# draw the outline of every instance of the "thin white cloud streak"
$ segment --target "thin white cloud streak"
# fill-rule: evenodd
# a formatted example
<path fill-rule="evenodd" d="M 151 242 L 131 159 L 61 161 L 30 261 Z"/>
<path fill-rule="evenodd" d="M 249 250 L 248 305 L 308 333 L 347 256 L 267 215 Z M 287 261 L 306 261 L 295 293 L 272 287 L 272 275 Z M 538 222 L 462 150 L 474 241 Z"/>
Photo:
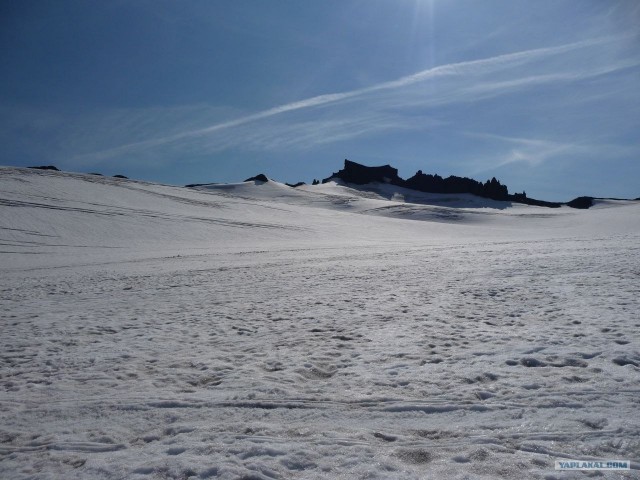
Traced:
<path fill-rule="evenodd" d="M 450 123 L 433 117 L 428 117 L 421 113 L 416 116 L 408 114 L 411 108 L 421 112 L 433 110 L 438 107 L 491 99 L 497 96 L 549 84 L 556 85 L 595 77 L 640 64 L 640 60 L 632 63 L 624 62 L 611 66 L 575 73 L 539 75 L 504 81 L 489 80 L 478 84 L 476 79 L 472 86 L 453 86 L 451 90 L 440 91 L 432 95 L 425 95 L 420 92 L 411 92 L 403 91 L 396 95 L 390 92 L 384 96 L 379 95 L 369 103 L 365 97 L 363 105 L 352 103 L 337 111 L 335 106 L 332 110 L 333 118 L 328 120 L 318 119 L 297 121 L 290 118 L 284 124 L 272 122 L 256 128 L 252 125 L 246 125 L 240 129 L 233 129 L 215 136 L 215 143 L 211 147 L 225 148 L 238 145 L 238 139 L 242 138 L 242 143 L 260 149 L 273 149 L 289 147 L 310 147 L 389 130 L 412 129 L 416 130 L 446 125 Z M 364 108 L 353 108 L 359 106 Z"/>
<path fill-rule="evenodd" d="M 513 80 L 500 81 L 483 84 L 471 87 L 466 92 L 473 93 L 486 93 L 494 91 L 499 91 L 503 93 L 508 90 L 519 89 L 551 83 L 570 82 L 592 78 L 635 67 L 640 66 L 640 59 L 631 59 L 605 66 L 596 68 L 573 72 L 541 75 L 530 76 Z"/>
<path fill-rule="evenodd" d="M 283 125 L 272 125 L 262 128 L 252 128 L 248 125 L 239 130 L 230 131 L 227 135 L 221 134 L 211 139 L 207 147 L 220 150 L 238 145 L 238 137 L 243 139 L 244 144 L 260 150 L 281 150 L 293 148 L 309 149 L 324 144 L 337 142 L 382 131 L 394 130 L 395 131 L 416 128 L 407 124 L 406 120 L 381 112 L 363 112 L 359 114 L 344 115 L 337 119 L 318 120 L 294 122 Z M 441 126 L 444 122 L 429 118 L 424 117 L 419 120 L 421 128 Z"/>
<path fill-rule="evenodd" d="M 345 92 L 321 95 L 279 106 L 202 128 L 193 129 L 149 140 L 129 143 L 116 147 L 82 155 L 77 155 L 75 159 L 85 159 L 100 160 L 131 152 L 150 149 L 184 140 L 203 137 L 258 121 L 290 112 L 343 103 L 374 93 L 383 92 L 393 92 L 422 82 L 440 77 L 462 77 L 487 74 L 539 60 L 590 47 L 602 45 L 629 37 L 629 35 L 617 35 L 588 40 L 552 47 L 529 50 L 482 59 L 442 65 L 394 80 L 380 83 L 375 85 Z M 514 80 L 511 84 L 512 88 L 521 87 L 535 83 L 552 81 L 561 77 L 550 75 L 526 79 Z M 484 85 L 485 93 L 491 90 L 497 91 L 500 86 L 498 83 Z M 452 96 L 449 100 L 445 98 L 433 99 L 432 104 L 440 104 L 456 100 Z M 467 89 L 467 94 L 480 93 L 478 87 Z"/>
<path fill-rule="evenodd" d="M 545 140 L 519 137 L 513 137 L 482 132 L 468 132 L 462 132 L 463 136 L 471 137 L 492 142 L 505 143 L 510 145 L 504 153 L 499 153 L 499 147 L 493 155 L 491 161 L 483 161 L 483 166 L 479 171 L 473 172 L 476 174 L 489 170 L 501 167 L 514 163 L 524 163 L 530 166 L 537 166 L 559 155 L 576 154 L 586 149 L 583 145 Z"/>
<path fill-rule="evenodd" d="M 439 91 L 437 95 L 428 96 L 422 95 L 408 95 L 406 91 L 397 97 L 391 97 L 387 100 L 380 99 L 380 103 L 386 101 L 389 107 L 401 108 L 418 107 L 427 108 L 488 99 L 514 92 L 550 84 L 555 85 L 589 79 L 613 73 L 640 66 L 640 59 L 627 59 L 602 66 L 594 65 L 581 65 L 577 67 L 567 66 L 568 72 L 527 75 L 519 78 L 504 80 L 491 78 L 487 81 L 482 81 L 475 79 L 471 83 L 467 78 L 463 78 L 463 84 Z"/>
<path fill-rule="evenodd" d="M 635 151 L 634 147 L 598 142 L 581 141 L 577 142 L 560 142 L 533 138 L 513 137 L 482 132 L 468 132 L 461 132 L 466 136 L 510 145 L 503 153 L 499 153 L 499 149 L 494 153 L 490 161 L 482 160 L 483 167 L 473 173 L 477 174 L 514 163 L 523 163 L 533 167 L 558 158 L 579 158 L 599 159 L 622 157 L 632 155 Z"/>

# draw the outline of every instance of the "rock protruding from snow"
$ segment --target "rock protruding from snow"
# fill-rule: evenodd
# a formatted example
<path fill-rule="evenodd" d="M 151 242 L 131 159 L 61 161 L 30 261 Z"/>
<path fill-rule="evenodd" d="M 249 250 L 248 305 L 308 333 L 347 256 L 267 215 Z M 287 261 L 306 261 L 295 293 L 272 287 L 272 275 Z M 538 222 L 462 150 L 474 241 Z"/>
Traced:
<path fill-rule="evenodd" d="M 344 168 L 337 172 L 333 173 L 331 177 L 324 179 L 321 183 L 326 183 L 333 179 L 338 178 L 348 183 L 361 185 L 378 182 L 379 183 L 389 183 L 397 185 L 403 185 L 405 181 L 399 177 L 397 169 L 388 165 L 373 167 L 365 166 L 349 160 L 345 159 Z"/>
<path fill-rule="evenodd" d="M 593 202 L 594 198 L 587 196 L 582 196 L 574 199 L 566 204 L 570 207 L 580 209 L 587 209 L 593 206 Z"/>
<path fill-rule="evenodd" d="M 244 180 L 244 182 L 248 182 L 252 181 L 259 182 L 268 182 L 269 180 L 267 176 L 261 173 L 253 177 L 247 178 L 249 179 Z"/>
<path fill-rule="evenodd" d="M 324 179 L 322 183 L 326 183 L 333 179 L 340 179 L 350 184 L 361 185 L 376 183 L 384 183 L 404 187 L 423 192 L 432 193 L 453 193 L 457 194 L 468 193 L 496 200 L 510 200 L 507 187 L 494 178 L 484 183 L 468 178 L 452 176 L 444 179 L 438 175 L 427 175 L 420 170 L 412 177 L 406 180 L 398 176 L 398 170 L 390 165 L 371 167 L 365 166 L 345 159 L 344 168 L 337 172 L 333 173 L 331 177 Z"/>
<path fill-rule="evenodd" d="M 45 170 L 60 171 L 56 166 L 50 165 L 44 165 L 42 166 L 35 166 L 27 167 L 31 169 Z"/>
<path fill-rule="evenodd" d="M 405 181 L 405 186 L 419 191 L 434 193 L 452 193 L 456 194 L 465 193 L 470 193 L 479 196 L 496 200 L 509 200 L 508 189 L 506 185 L 502 185 L 495 177 L 484 183 L 465 177 L 450 176 L 445 179 L 437 175 L 424 174 L 420 169 L 414 176 Z"/>
<path fill-rule="evenodd" d="M 387 184 L 425 193 L 448 194 L 470 194 L 480 197 L 503 202 L 515 202 L 534 206 L 556 208 L 566 205 L 573 208 L 588 209 L 593 205 L 593 197 L 579 197 L 567 203 L 550 202 L 527 197 L 525 192 L 521 193 L 509 194 L 508 187 L 494 177 L 484 183 L 467 177 L 451 176 L 444 178 L 436 174 L 426 174 L 419 170 L 411 177 L 406 180 L 398 176 L 398 170 L 389 165 L 370 167 L 345 159 L 344 168 L 322 181 L 323 184 L 336 179 L 354 185 Z"/>

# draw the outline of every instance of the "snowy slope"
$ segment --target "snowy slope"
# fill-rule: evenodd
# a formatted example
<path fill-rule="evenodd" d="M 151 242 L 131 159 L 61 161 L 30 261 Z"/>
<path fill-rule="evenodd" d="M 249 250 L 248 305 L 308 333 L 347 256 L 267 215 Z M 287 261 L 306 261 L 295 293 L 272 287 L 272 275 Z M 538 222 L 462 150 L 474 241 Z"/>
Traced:
<path fill-rule="evenodd" d="M 551 209 L 489 201 L 475 197 L 417 194 L 380 184 L 365 192 L 334 183 L 292 189 L 276 182 L 202 186 L 190 189 L 86 175 L 0 167 L 0 478 L 540 478 L 583 478 L 554 470 L 554 459 L 632 459 L 630 473 L 604 473 L 601 478 L 638 478 L 640 466 L 640 333 L 640 203 L 602 200 L 591 210 Z"/>

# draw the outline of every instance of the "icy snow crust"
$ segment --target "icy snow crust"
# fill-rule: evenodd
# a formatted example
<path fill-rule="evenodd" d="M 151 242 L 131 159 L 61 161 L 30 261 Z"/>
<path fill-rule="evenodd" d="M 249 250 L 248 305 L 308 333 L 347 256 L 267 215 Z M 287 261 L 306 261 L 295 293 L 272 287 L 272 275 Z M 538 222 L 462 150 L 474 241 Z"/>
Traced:
<path fill-rule="evenodd" d="M 631 459 L 631 472 L 605 473 L 599 478 L 637 478 L 640 458 L 640 281 L 640 204 L 604 200 L 588 211 L 511 205 L 470 196 L 419 195 L 380 184 L 374 194 L 334 183 L 292 189 L 274 182 L 206 186 L 188 189 L 94 176 L 10 168 L 0 168 L 0 478 L 131 479 L 174 478 L 416 478 L 522 479 L 583 478 L 583 474 L 553 471 L 555 459 Z"/>

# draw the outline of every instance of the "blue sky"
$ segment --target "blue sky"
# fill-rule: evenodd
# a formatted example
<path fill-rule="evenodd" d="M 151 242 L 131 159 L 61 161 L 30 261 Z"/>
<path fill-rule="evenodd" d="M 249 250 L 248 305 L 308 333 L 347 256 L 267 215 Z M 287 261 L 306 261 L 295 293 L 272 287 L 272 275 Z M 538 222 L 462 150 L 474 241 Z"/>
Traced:
<path fill-rule="evenodd" d="M 240 181 L 261 171 L 280 181 L 294 182 L 326 177 L 341 167 L 344 158 L 370 165 L 393 164 L 406 179 L 419 169 L 432 174 L 469 176 L 483 181 L 495 175 L 513 191 L 525 190 L 530 197 L 564 201 L 579 195 L 640 197 L 640 2 L 606 0 L 486 0 L 206 0 L 47 1 L 11 0 L 0 3 L 0 165 L 54 164 L 65 170 L 124 174 L 134 178 L 173 184 Z"/>

